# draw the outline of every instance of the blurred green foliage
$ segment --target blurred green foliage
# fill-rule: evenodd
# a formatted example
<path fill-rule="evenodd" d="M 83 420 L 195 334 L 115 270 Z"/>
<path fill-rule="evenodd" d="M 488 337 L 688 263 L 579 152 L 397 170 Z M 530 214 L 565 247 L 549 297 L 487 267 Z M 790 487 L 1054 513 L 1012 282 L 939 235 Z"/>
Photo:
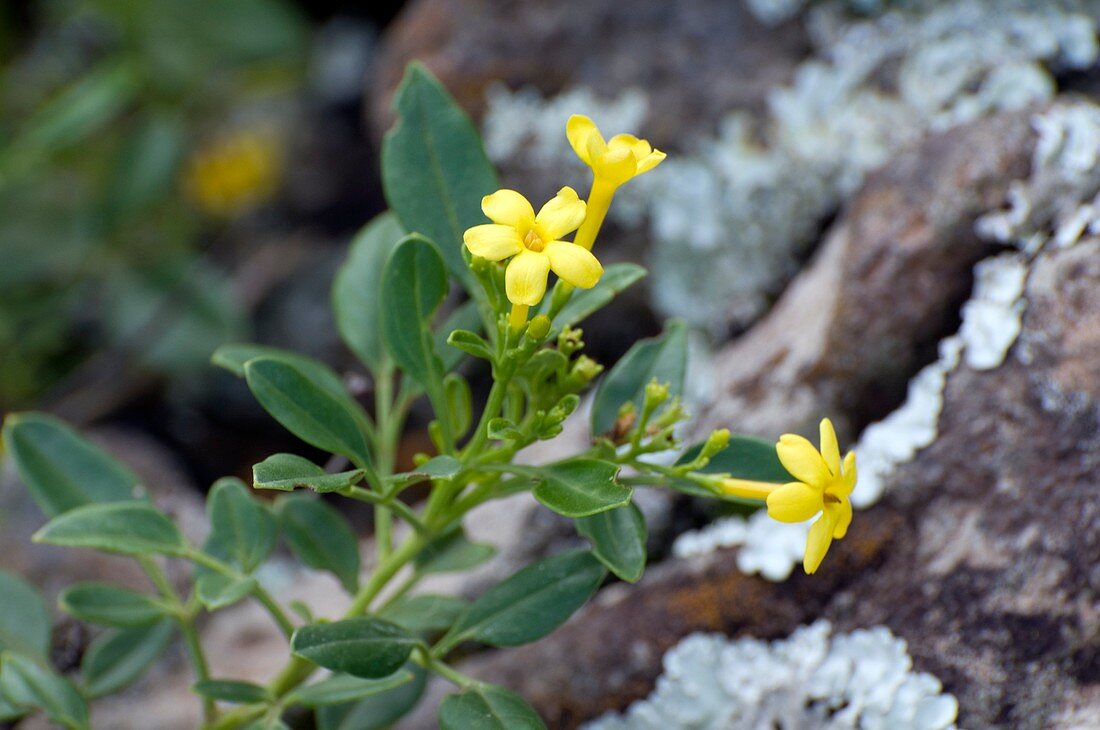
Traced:
<path fill-rule="evenodd" d="M 142 355 L 139 365 L 172 375 L 203 364 L 216 345 L 239 331 L 241 319 L 226 280 L 206 259 L 201 233 L 210 229 L 201 200 L 187 200 L 185 176 L 209 139 L 247 111 L 289 97 L 301 83 L 307 37 L 305 21 L 291 5 L 278 0 L 41 0 L 30 7 L 31 29 L 18 37 L 5 17 L 0 38 L 0 287 L 0 410 L 27 403 L 86 362 L 98 348 Z"/>

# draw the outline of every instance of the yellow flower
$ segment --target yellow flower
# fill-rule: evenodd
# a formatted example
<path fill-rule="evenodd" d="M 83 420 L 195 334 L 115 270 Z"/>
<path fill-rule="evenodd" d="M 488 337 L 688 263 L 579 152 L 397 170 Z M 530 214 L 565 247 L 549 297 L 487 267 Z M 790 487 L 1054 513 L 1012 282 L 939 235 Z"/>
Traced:
<path fill-rule="evenodd" d="M 782 435 L 776 448 L 779 459 L 788 472 L 798 480 L 778 487 L 766 495 L 768 515 L 779 522 L 804 522 L 820 512 L 819 517 L 810 528 L 804 558 L 804 569 L 807 574 L 813 574 L 821 563 L 833 539 L 844 538 L 852 518 L 852 508 L 849 497 L 855 487 L 857 475 L 854 452 L 848 452 L 842 463 L 835 431 L 827 417 L 820 422 L 820 452 L 806 438 L 791 434 Z"/>
<path fill-rule="evenodd" d="M 271 198 L 277 191 L 282 173 L 282 163 L 277 135 L 269 129 L 253 129 L 234 132 L 200 149 L 188 160 L 184 174 L 184 184 L 189 195 L 205 212 L 214 217 L 231 218 L 242 214 Z"/>
<path fill-rule="evenodd" d="M 616 135 L 606 142 L 596 125 L 585 115 L 572 115 L 567 123 L 567 137 L 572 147 L 581 160 L 591 167 L 594 175 L 592 187 L 588 199 L 588 215 L 574 239 L 576 244 L 591 251 L 617 188 L 634 177 L 652 169 L 665 159 L 666 154 L 653 148 L 649 142 L 628 134 Z"/>
<path fill-rule="evenodd" d="M 593 169 L 596 178 L 618 186 L 634 177 L 654 168 L 666 157 L 665 153 L 655 149 L 646 141 L 629 134 L 616 135 L 606 142 L 598 128 L 589 117 L 582 115 L 572 115 L 567 123 L 567 137 L 576 154 Z"/>
<path fill-rule="evenodd" d="M 568 284 L 582 288 L 590 288 L 596 284 L 603 272 L 602 266 L 589 251 L 560 238 L 577 229 L 585 217 L 586 205 L 572 188 L 564 187 L 536 214 L 527 199 L 514 190 L 502 189 L 482 199 L 482 210 L 493 223 L 475 226 L 465 232 L 463 241 L 472 254 L 494 262 L 513 257 L 506 267 L 505 278 L 507 298 L 518 307 L 523 307 L 524 321 L 527 307 L 538 304 L 544 296 L 550 270 Z"/>

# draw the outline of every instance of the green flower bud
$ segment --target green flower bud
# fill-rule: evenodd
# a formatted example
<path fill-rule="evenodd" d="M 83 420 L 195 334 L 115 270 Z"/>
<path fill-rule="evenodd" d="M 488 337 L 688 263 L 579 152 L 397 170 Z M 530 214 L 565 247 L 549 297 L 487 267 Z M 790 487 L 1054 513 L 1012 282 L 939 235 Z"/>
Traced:
<path fill-rule="evenodd" d="M 551 325 L 551 320 L 544 314 L 539 314 L 533 318 L 528 325 L 527 330 L 527 336 L 532 339 L 537 340 L 541 340 L 545 338 L 549 332 Z"/>

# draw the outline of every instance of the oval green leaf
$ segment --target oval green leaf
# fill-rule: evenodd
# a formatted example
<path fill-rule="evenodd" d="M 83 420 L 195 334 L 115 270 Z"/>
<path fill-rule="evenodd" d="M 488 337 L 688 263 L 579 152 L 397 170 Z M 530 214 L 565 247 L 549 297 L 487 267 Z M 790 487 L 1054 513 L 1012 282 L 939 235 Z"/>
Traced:
<path fill-rule="evenodd" d="M 491 589 L 473 603 L 439 644 L 449 649 L 464 640 L 475 640 L 495 646 L 512 646 L 528 643 L 546 635 L 563 623 L 595 593 L 606 574 L 604 566 L 587 551 L 573 551 L 558 555 L 528 566 Z"/>
<path fill-rule="evenodd" d="M 303 563 L 315 569 L 330 571 L 337 577 L 348 592 L 354 593 L 358 585 L 360 562 L 359 546 L 355 534 L 346 520 L 339 512 L 311 495 L 303 493 L 289 495 L 280 499 L 276 507 L 280 527 L 291 549 Z"/>
<path fill-rule="evenodd" d="M 285 701 L 286 706 L 295 704 L 311 707 L 318 707 L 359 701 L 367 697 L 383 693 L 413 681 L 413 673 L 407 670 L 401 670 L 387 677 L 379 679 L 367 679 L 344 674 L 336 674 L 312 685 L 300 688 L 291 693 Z"/>
<path fill-rule="evenodd" d="M 94 502 L 109 502 L 133 500 L 137 498 L 139 479 L 132 471 L 97 447 L 88 442 L 63 422 L 49 415 L 38 413 L 9 414 L 4 422 L 3 437 L 5 450 L 9 453 L 30 493 L 48 517 L 54 517 L 72 508 Z"/>
<path fill-rule="evenodd" d="M 81 679 L 85 694 L 92 699 L 118 691 L 140 677 L 166 650 L 174 634 L 175 626 L 173 622 L 165 620 L 148 626 L 118 630 L 106 631 L 94 640 L 84 655 L 81 665 Z"/>
<path fill-rule="evenodd" d="M 69 681 L 25 656 L 11 652 L 5 652 L 0 660 L 0 695 L 16 707 L 41 709 L 51 720 L 72 730 L 83 730 L 90 728 L 87 704 L 76 688 Z"/>
<path fill-rule="evenodd" d="M 353 703 L 321 706 L 316 712 L 317 730 L 379 730 L 389 727 L 415 707 L 424 692 L 428 673 L 416 664 L 409 662 L 404 669 L 413 675 L 412 681 Z"/>
<path fill-rule="evenodd" d="M 338 491 L 356 484 L 362 480 L 366 472 L 361 469 L 329 474 L 323 468 L 300 456 L 286 453 L 278 453 L 253 466 L 254 488 L 292 491 L 299 487 L 308 488 L 319 493 Z"/>
<path fill-rule="evenodd" d="M 381 290 L 382 311 L 380 318 L 382 337 L 390 356 L 400 369 L 424 387 L 430 395 L 441 387 L 443 365 L 436 350 L 431 328 L 432 317 L 446 295 L 448 288 L 446 272 L 438 251 L 433 244 L 421 236 L 414 234 L 402 239 L 387 261 L 382 275 Z"/>
<path fill-rule="evenodd" d="M 44 600 L 37 590 L 19 576 L 0 570 L 0 651 L 14 651 L 44 660 L 48 655 L 51 642 L 51 629 L 50 614 Z"/>
<path fill-rule="evenodd" d="M 370 464 L 370 456 L 359 418 L 346 397 L 338 398 L 297 366 L 283 359 L 260 357 L 249 360 L 244 366 L 246 381 L 260 404 L 283 426 L 307 443 L 329 452 L 346 456 L 362 468 Z"/>
<path fill-rule="evenodd" d="M 612 301 L 616 295 L 647 275 L 644 267 L 631 263 L 615 263 L 607 266 L 596 285 L 588 290 L 575 290 L 569 300 L 554 318 L 553 326 L 558 329 L 577 324 Z"/>
<path fill-rule="evenodd" d="M 294 654 L 325 668 L 359 677 L 376 679 L 389 676 L 399 670 L 408 659 L 418 640 L 413 636 L 394 624 L 376 618 L 360 617 L 331 623 L 307 625 L 296 630 L 291 641 L 291 648 Z"/>
<path fill-rule="evenodd" d="M 500 686 L 490 685 L 480 685 L 456 694 L 448 695 L 440 705 L 439 716 L 441 730 L 545 730 L 546 726 L 529 704 L 517 694 Z"/>
<path fill-rule="evenodd" d="M 449 629 L 463 612 L 468 608 L 469 604 L 465 599 L 454 596 L 427 594 L 414 596 L 403 596 L 384 608 L 379 612 L 378 616 L 414 633 L 422 633 Z"/>
<path fill-rule="evenodd" d="M 541 480 L 533 490 L 533 494 L 539 502 L 556 512 L 568 517 L 584 517 L 629 504 L 633 494 L 633 490 L 614 481 L 619 467 L 612 463 L 593 459 L 575 459 L 541 467 L 531 471 L 531 475 Z"/>
<path fill-rule="evenodd" d="M 671 320 L 661 336 L 636 342 L 599 383 L 592 405 L 591 426 L 593 435 L 603 434 L 611 429 L 617 419 L 620 407 L 629 401 L 641 405 L 646 384 L 655 379 L 660 383 L 668 383 L 671 395 L 678 395 L 682 393 L 687 366 L 687 328 L 680 320 Z"/>
<path fill-rule="evenodd" d="M 192 690 L 197 694 L 206 698 L 234 704 L 248 704 L 270 702 L 271 696 L 265 688 L 253 683 L 235 680 L 203 680 L 192 685 Z"/>
<path fill-rule="evenodd" d="M 217 481 L 208 494 L 206 508 L 212 529 L 206 546 L 217 545 L 216 552 L 229 558 L 230 562 L 245 573 L 250 573 L 266 560 L 275 546 L 277 535 L 275 520 L 270 511 L 253 497 L 243 482 L 234 478 L 224 478 Z"/>
<path fill-rule="evenodd" d="M 385 212 L 372 220 L 353 238 L 347 260 L 336 275 L 332 291 L 332 302 L 338 331 L 350 350 L 374 373 L 380 372 L 386 356 L 380 333 L 380 315 L 381 311 L 380 282 L 384 266 L 395 246 L 406 234 L 394 212 Z"/>
<path fill-rule="evenodd" d="M 70 510 L 50 521 L 34 535 L 33 541 L 69 547 L 88 548 L 128 555 L 144 556 L 149 554 L 182 555 L 187 549 L 187 544 L 177 527 L 163 514 L 148 504 L 136 502 L 118 502 L 101 504 L 90 504 Z"/>
<path fill-rule="evenodd" d="M 396 93 L 394 105 L 398 123 L 384 137 L 381 156 L 384 194 L 391 209 L 397 214 L 406 230 L 421 232 L 439 244 L 448 267 L 471 293 L 479 290 L 463 253 L 463 234 L 467 228 L 486 222 L 480 207 L 482 198 L 500 187 L 495 171 L 485 154 L 479 134 L 470 120 L 436 79 L 420 63 L 411 63 Z"/>
<path fill-rule="evenodd" d="M 227 607 L 239 601 L 253 592 L 258 585 L 255 576 L 246 576 L 235 578 L 212 572 L 204 572 L 196 578 L 195 589 L 200 602 L 208 609 L 212 611 Z"/>
<path fill-rule="evenodd" d="M 68 587 L 59 595 L 58 602 L 63 610 L 81 621 L 117 627 L 132 627 L 143 626 L 161 621 L 169 610 L 152 596 L 102 582 L 81 582 Z"/>
<path fill-rule="evenodd" d="M 623 580 L 633 583 L 640 579 L 644 571 L 647 557 L 646 548 L 647 531 L 644 517 L 636 505 L 631 504 L 575 520 L 578 533 L 589 540 L 593 547 L 593 553 L 606 567 Z"/>

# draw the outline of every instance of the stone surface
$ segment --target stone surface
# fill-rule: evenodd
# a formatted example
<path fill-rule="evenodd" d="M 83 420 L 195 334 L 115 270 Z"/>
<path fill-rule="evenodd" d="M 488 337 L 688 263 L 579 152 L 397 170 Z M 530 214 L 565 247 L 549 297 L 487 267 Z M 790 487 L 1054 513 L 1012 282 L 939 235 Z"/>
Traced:
<path fill-rule="evenodd" d="M 1026 174 L 1034 141 L 1027 114 L 1009 114 L 973 123 L 933 136 L 904 152 L 868 179 L 823 241 L 813 260 L 761 322 L 717 353 L 714 404 L 703 416 L 704 427 L 735 424 L 736 429 L 769 436 L 788 430 L 813 430 L 823 413 L 846 415 L 850 423 L 837 422 L 839 430 L 850 432 L 885 415 L 901 401 L 906 382 L 923 361 L 933 359 L 936 341 L 957 328 L 958 308 L 971 291 L 973 265 L 991 252 L 991 246 L 974 234 L 974 222 L 982 213 L 1002 205 L 1012 180 Z"/>
<path fill-rule="evenodd" d="M 368 117 L 377 137 L 392 123 L 391 99 L 407 63 L 415 58 L 424 62 L 467 110 L 479 116 L 488 86 L 501 81 L 514 89 L 531 84 L 546 94 L 581 85 L 612 98 L 627 87 L 640 87 L 652 95 L 647 135 L 660 144 L 668 144 L 694 131 L 713 131 L 719 117 L 735 108 L 759 108 L 768 88 L 787 81 L 809 45 L 802 28 L 794 23 L 767 29 L 738 2 L 707 0 L 687 4 L 648 0 L 626 3 L 609 0 L 593 0 L 583 3 L 548 3 L 537 0 L 416 0 L 407 6 L 384 35 L 368 87 Z"/>

